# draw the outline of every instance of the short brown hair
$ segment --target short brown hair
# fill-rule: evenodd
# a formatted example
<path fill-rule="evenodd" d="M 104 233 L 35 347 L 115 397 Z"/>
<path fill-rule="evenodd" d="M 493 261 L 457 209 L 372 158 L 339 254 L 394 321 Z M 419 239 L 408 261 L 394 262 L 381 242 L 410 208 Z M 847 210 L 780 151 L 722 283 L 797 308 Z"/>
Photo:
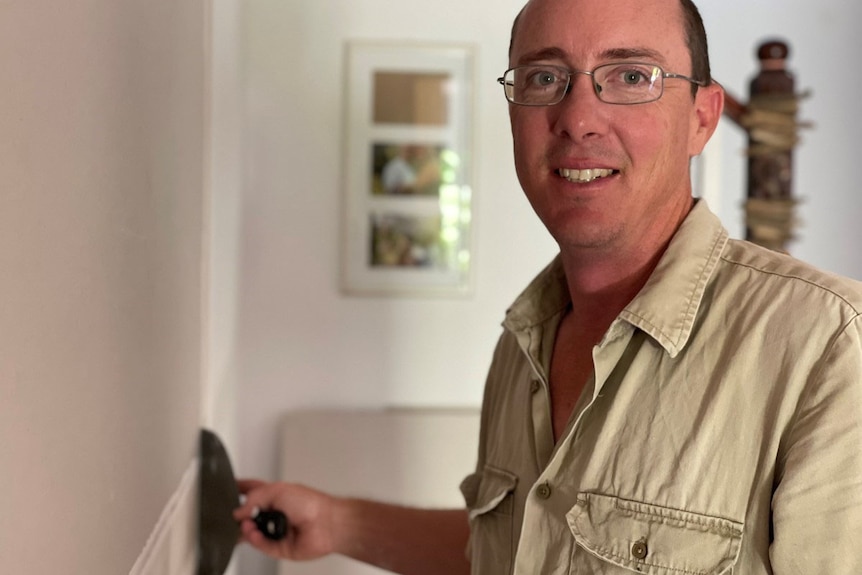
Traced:
<path fill-rule="evenodd" d="M 707 37 L 702 18 L 696 6 L 692 0 L 680 0 L 683 11 L 686 39 L 690 55 L 692 68 L 692 78 L 704 82 L 708 85 L 712 83 Z M 693 84 L 693 91 L 698 87 Z"/>

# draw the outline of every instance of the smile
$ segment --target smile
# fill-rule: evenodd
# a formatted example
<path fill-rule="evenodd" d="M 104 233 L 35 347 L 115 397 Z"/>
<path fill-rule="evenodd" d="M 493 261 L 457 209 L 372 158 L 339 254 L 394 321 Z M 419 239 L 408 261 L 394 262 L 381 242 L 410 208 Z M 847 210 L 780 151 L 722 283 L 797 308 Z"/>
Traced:
<path fill-rule="evenodd" d="M 559 175 L 564 178 L 573 183 L 586 183 L 615 174 L 618 171 L 610 169 L 583 169 L 579 170 L 575 169 L 563 169 L 558 170 Z"/>

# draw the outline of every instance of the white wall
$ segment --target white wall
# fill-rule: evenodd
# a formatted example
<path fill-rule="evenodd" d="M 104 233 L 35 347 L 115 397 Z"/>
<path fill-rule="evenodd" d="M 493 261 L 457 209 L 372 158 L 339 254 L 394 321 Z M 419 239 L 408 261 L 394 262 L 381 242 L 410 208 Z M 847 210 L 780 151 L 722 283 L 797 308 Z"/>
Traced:
<path fill-rule="evenodd" d="M 118 575 L 136 569 L 141 575 L 190 573 L 194 567 L 194 496 L 200 416 L 202 316 L 201 302 L 206 14 L 204 1 L 13 0 L 0 3 L 0 347 L 0 569 L 3 573 Z M 166 555 L 146 555 L 161 516 L 182 521 L 172 533 L 183 546 Z"/>
<path fill-rule="evenodd" d="M 553 246 L 529 212 L 515 180 L 510 158 L 508 120 L 494 79 L 505 66 L 509 22 L 518 9 L 518 0 L 495 4 L 494 15 L 467 2 L 291 2 L 271 1 L 245 2 L 243 31 L 244 169 L 241 224 L 239 332 L 242 436 L 240 461 L 247 472 L 271 475 L 275 471 L 273 427 L 284 408 L 311 406 L 474 405 L 479 402 L 484 373 L 503 310 L 521 286 L 552 254 Z M 477 86 L 477 155 L 475 227 L 476 282 L 473 298 L 440 300 L 343 297 L 338 290 L 343 122 L 342 65 L 346 38 L 377 38 L 472 43 L 476 51 Z"/>
<path fill-rule="evenodd" d="M 507 304 L 556 251 L 520 193 L 513 169 L 506 105 L 495 79 L 505 69 L 510 24 L 522 0 L 355 1 L 351 0 L 248 0 L 242 3 L 241 78 L 243 125 L 242 189 L 238 233 L 237 369 L 240 392 L 240 473 L 274 478 L 277 472 L 277 423 L 286 410 L 309 407 L 458 406 L 479 404 L 487 364 Z M 348 38 L 470 43 L 476 47 L 475 293 L 466 300 L 346 298 L 338 291 L 342 153 L 344 134 L 343 100 L 344 44 Z M 850 251 L 862 243 L 862 227 L 855 224 L 861 207 L 852 167 L 860 158 L 858 139 L 862 124 L 856 101 L 862 78 L 853 71 L 852 59 L 862 48 L 855 26 L 862 18 L 862 5 L 855 0 L 796 1 L 764 0 L 743 5 L 716 0 L 701 0 L 710 38 L 715 76 L 737 95 L 746 96 L 748 80 L 757 68 L 754 52 L 759 41 L 776 33 L 790 40 L 800 87 L 813 87 L 815 96 L 804 104 L 802 116 L 817 122 L 817 130 L 806 133 L 796 158 L 796 189 L 806 199 L 800 211 L 805 224 L 792 252 L 828 269 L 862 279 L 862 261 Z M 721 216 L 736 235 L 741 233 L 740 203 L 744 194 L 743 136 L 734 126 L 723 129 L 720 157 L 724 165 Z M 272 564 L 243 550 L 242 575 L 274 573 Z"/>
<path fill-rule="evenodd" d="M 208 224 L 207 236 L 209 249 L 205 256 L 208 280 L 206 302 L 208 335 L 206 384 L 203 396 L 203 423 L 217 431 L 229 452 L 234 452 L 237 441 L 236 403 L 237 383 L 237 305 L 239 277 L 238 239 L 239 235 L 241 175 L 241 124 L 239 50 L 240 7 L 236 2 L 219 0 L 212 3 L 210 20 L 212 40 L 210 57 L 209 132 L 209 164 L 206 171 L 207 187 L 210 191 L 205 209 L 205 219 Z"/>

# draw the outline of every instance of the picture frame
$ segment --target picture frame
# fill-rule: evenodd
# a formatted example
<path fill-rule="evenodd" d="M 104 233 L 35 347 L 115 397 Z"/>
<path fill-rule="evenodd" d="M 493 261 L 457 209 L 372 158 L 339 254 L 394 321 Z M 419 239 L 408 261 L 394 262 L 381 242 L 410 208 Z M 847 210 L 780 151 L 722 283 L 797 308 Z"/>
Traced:
<path fill-rule="evenodd" d="M 471 46 L 384 42 L 353 41 L 346 44 L 346 77 L 342 289 L 348 295 L 463 296 L 471 292 L 472 249 L 473 161 L 472 153 L 474 56 Z"/>

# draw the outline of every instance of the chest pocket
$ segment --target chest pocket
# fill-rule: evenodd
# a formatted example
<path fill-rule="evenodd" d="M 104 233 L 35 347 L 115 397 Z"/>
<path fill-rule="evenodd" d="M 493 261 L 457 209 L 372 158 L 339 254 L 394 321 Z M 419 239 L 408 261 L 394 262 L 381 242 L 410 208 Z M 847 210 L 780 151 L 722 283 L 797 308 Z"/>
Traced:
<path fill-rule="evenodd" d="M 577 544 L 572 559 L 573 573 L 606 574 L 637 572 L 653 575 L 725 575 L 730 574 L 739 554 L 743 534 L 743 524 L 731 520 L 625 500 L 599 494 L 583 493 L 578 495 L 577 504 L 567 513 L 567 521 Z"/>
<path fill-rule="evenodd" d="M 511 571 L 512 558 L 514 554 L 513 541 L 513 495 L 517 482 L 517 476 L 507 471 L 486 465 L 482 471 L 469 475 L 461 484 L 460 488 L 468 508 L 470 527 L 470 544 L 471 572 L 475 574 L 484 574 L 505 575 Z"/>

